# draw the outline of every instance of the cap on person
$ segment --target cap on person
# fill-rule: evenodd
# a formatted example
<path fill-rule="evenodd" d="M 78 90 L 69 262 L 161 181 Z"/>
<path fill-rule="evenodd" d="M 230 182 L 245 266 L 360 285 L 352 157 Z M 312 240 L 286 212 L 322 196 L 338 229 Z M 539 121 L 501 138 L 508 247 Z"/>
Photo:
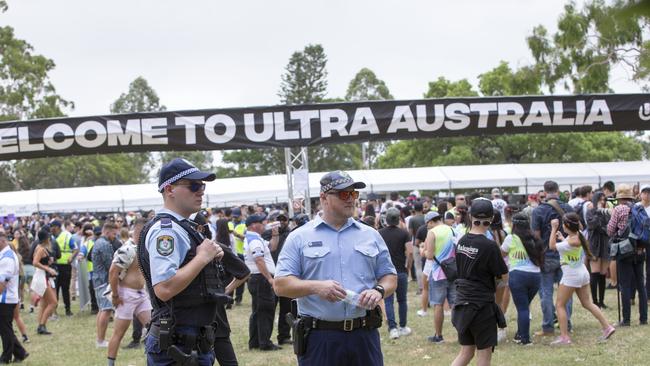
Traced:
<path fill-rule="evenodd" d="M 434 211 L 429 211 L 425 216 L 425 223 L 427 223 L 430 221 L 440 217 L 440 215 L 439 213 Z"/>
<path fill-rule="evenodd" d="M 386 221 L 387 225 L 394 226 L 398 225 L 400 220 L 400 210 L 396 208 L 392 207 L 387 210 L 386 215 Z"/>
<path fill-rule="evenodd" d="M 203 172 L 186 160 L 180 158 L 176 158 L 163 166 L 160 171 L 158 191 L 162 193 L 165 187 L 170 185 L 181 179 L 208 181 L 214 181 L 216 178 L 216 173 Z"/>
<path fill-rule="evenodd" d="M 50 223 L 50 227 L 55 226 L 61 228 L 62 226 L 62 225 L 61 221 L 57 220 L 52 220 Z"/>
<path fill-rule="evenodd" d="M 499 188 L 493 188 L 491 192 L 493 196 L 498 197 L 501 195 L 501 192 Z"/>
<path fill-rule="evenodd" d="M 278 220 L 286 221 L 288 220 L 288 216 L 286 212 L 282 210 L 280 210 L 277 214 L 275 219 Z"/>
<path fill-rule="evenodd" d="M 249 226 L 255 223 L 261 223 L 267 218 L 265 214 L 257 213 L 247 217 L 245 222 L 246 226 Z"/>
<path fill-rule="evenodd" d="M 300 214 L 296 214 L 292 219 L 296 225 L 296 227 L 299 227 L 305 224 L 305 223 L 309 222 L 309 217 L 307 214 L 301 213 Z"/>
<path fill-rule="evenodd" d="M 646 191 L 650 192 L 650 184 L 644 184 L 646 185 L 642 185 L 639 191 L 640 192 Z"/>
<path fill-rule="evenodd" d="M 473 200 L 470 209 L 470 215 L 475 218 L 481 219 L 485 219 L 492 218 L 494 214 L 494 209 L 491 201 L 485 198 L 481 197 Z"/>
<path fill-rule="evenodd" d="M 320 181 L 321 189 L 320 188 L 321 193 L 329 191 L 333 189 L 338 190 L 342 190 L 351 187 L 358 189 L 365 188 L 366 184 L 360 181 L 356 182 L 352 179 L 348 173 L 343 171 L 338 170 L 327 173 L 323 176 Z"/>
<path fill-rule="evenodd" d="M 241 209 L 238 207 L 236 207 L 232 209 L 231 213 L 232 217 L 237 218 L 241 216 Z"/>
<path fill-rule="evenodd" d="M 455 220 L 455 216 L 453 212 L 451 211 L 447 211 L 446 213 L 445 211 L 445 215 L 444 219 L 447 220 Z"/>
<path fill-rule="evenodd" d="M 620 184 L 616 191 L 616 198 L 619 199 L 627 199 L 634 200 L 635 198 L 634 194 L 631 186 L 627 184 Z"/>

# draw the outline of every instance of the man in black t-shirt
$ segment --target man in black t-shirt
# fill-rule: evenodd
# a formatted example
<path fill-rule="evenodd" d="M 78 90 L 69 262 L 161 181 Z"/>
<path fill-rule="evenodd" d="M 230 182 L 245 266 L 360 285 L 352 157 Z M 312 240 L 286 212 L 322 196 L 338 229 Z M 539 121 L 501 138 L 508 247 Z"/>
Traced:
<path fill-rule="evenodd" d="M 418 201 L 414 205 L 414 213 L 411 217 L 408 224 L 408 230 L 410 235 L 415 239 L 418 229 L 425 224 L 423 211 L 423 207 L 422 203 Z M 414 243 L 414 249 L 412 254 L 408 260 L 414 264 L 415 271 L 418 287 L 418 294 L 422 291 L 423 282 L 422 284 L 422 259 L 419 252 L 418 247 L 415 246 L 415 240 Z M 423 243 L 424 239 L 421 240 Z"/>
<path fill-rule="evenodd" d="M 400 211 L 395 208 L 389 208 L 386 213 L 386 222 L 388 226 L 379 230 L 379 233 L 385 241 L 389 251 L 392 262 L 397 272 L 397 288 L 394 294 L 384 299 L 390 339 L 394 339 L 411 334 L 411 330 L 407 325 L 407 302 L 408 274 L 406 268 L 406 261 L 411 251 L 410 246 L 406 244 L 411 240 L 408 232 L 398 227 L 400 220 Z M 393 304 L 395 294 L 397 297 L 399 316 L 399 329 L 396 324 Z"/>
<path fill-rule="evenodd" d="M 500 250 L 494 241 L 488 239 L 485 235 L 490 226 L 494 210 L 490 201 L 484 198 L 477 198 L 471 203 L 470 214 L 473 220 L 470 232 L 461 238 L 456 249 L 456 260 L 458 272 L 458 278 L 455 283 L 457 287 L 457 299 L 452 316 L 452 322 L 458 333 L 458 340 L 462 347 L 452 366 L 467 365 L 472 359 L 478 349 L 477 364 L 482 365 L 490 364 L 492 352 L 497 343 L 497 326 L 501 328 L 505 327 L 505 319 L 495 300 L 496 285 L 495 278 L 500 277 L 507 281 L 508 269 L 501 256 Z"/>

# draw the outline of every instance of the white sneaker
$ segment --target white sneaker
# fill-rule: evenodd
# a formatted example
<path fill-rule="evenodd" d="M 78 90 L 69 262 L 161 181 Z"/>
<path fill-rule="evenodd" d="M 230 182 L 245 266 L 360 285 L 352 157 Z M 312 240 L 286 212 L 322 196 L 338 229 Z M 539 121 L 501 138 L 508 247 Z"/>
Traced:
<path fill-rule="evenodd" d="M 417 315 L 421 317 L 423 317 L 427 316 L 427 312 L 428 311 L 424 310 L 421 309 L 417 311 Z"/>
<path fill-rule="evenodd" d="M 389 338 L 391 339 L 395 339 L 399 338 L 400 334 L 399 330 L 396 328 L 394 328 L 389 331 Z"/>
<path fill-rule="evenodd" d="M 450 317 L 452 314 L 451 310 L 445 310 L 443 314 L 444 314 L 445 317 Z"/>
<path fill-rule="evenodd" d="M 507 333 L 505 328 L 501 329 L 498 329 L 497 339 L 498 343 L 502 343 L 506 338 L 507 337 Z"/>
<path fill-rule="evenodd" d="M 403 327 L 400 327 L 399 330 L 399 336 L 407 336 L 411 334 L 412 332 L 411 328 L 407 326 Z"/>
<path fill-rule="evenodd" d="M 96 348 L 107 348 L 109 343 L 105 340 L 101 341 L 96 341 Z"/>

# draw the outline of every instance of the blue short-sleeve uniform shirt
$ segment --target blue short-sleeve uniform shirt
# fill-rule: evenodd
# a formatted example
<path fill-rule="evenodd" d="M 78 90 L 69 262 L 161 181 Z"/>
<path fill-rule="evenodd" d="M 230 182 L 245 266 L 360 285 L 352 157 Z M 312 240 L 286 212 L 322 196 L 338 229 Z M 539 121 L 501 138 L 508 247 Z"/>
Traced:
<path fill-rule="evenodd" d="M 146 245 L 149 256 L 149 261 L 152 280 L 152 286 L 167 280 L 175 275 L 191 246 L 189 234 L 179 225 L 172 220 L 163 218 L 155 223 L 148 231 L 145 240 Z M 168 214 L 173 216 L 181 222 L 184 218 L 171 210 L 165 209 L 161 209 L 158 214 Z"/>
<path fill-rule="evenodd" d="M 396 273 L 384 240 L 376 230 L 349 218 L 347 223 L 338 230 L 323 221 L 319 216 L 290 233 L 286 240 L 278 259 L 275 277 L 294 276 L 304 280 L 333 280 L 339 282 L 344 288 L 358 293 L 373 288 L 383 276 Z M 297 299 L 299 314 L 329 321 L 338 321 L 365 316 L 365 310 L 341 301 L 333 303 L 314 295 Z"/>

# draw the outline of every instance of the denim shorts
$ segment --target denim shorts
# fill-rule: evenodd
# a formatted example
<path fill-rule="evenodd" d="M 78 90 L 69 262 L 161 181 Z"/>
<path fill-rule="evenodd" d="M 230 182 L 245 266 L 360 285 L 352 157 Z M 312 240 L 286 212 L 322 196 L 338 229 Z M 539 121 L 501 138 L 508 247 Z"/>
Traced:
<path fill-rule="evenodd" d="M 450 306 L 454 305 L 456 300 L 456 291 L 454 283 L 451 284 L 445 279 L 441 280 L 435 281 L 429 281 L 429 305 L 442 305 L 446 298 Z"/>

